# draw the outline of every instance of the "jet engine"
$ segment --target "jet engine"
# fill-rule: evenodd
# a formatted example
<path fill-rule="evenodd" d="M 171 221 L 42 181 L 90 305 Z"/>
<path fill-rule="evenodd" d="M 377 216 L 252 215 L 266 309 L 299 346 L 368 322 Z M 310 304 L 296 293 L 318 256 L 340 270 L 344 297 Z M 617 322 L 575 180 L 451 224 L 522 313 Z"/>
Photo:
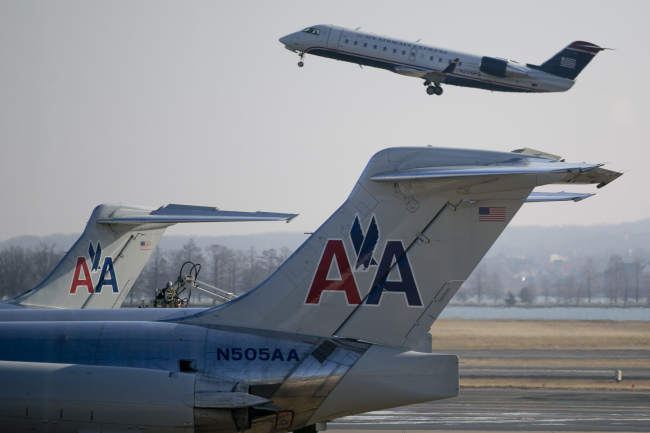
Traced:
<path fill-rule="evenodd" d="M 526 78 L 529 72 L 524 68 L 520 66 L 503 59 L 493 58 L 485 56 L 481 59 L 481 63 L 479 69 L 482 72 L 493 76 L 505 78 Z"/>

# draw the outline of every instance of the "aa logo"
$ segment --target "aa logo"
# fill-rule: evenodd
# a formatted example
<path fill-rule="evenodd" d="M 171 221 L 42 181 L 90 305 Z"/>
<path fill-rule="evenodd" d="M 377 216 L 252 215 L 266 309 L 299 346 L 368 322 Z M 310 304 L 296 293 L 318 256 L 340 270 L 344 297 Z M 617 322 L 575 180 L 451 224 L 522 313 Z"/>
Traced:
<path fill-rule="evenodd" d="M 423 306 L 409 260 L 401 240 L 386 240 L 379 265 L 374 258 L 375 251 L 379 242 L 380 231 L 374 214 L 365 232 L 357 215 L 350 231 L 350 237 L 354 250 L 352 262 L 342 239 L 328 239 L 319 262 L 305 302 L 307 304 L 319 304 L 323 295 L 327 292 L 343 292 L 349 305 L 358 305 L 362 303 L 369 305 L 379 305 L 383 294 L 387 292 L 398 292 L 404 294 L 408 306 Z M 365 291 L 367 294 L 364 302 L 354 275 L 355 272 L 367 272 L 374 268 L 375 274 L 372 285 Z"/>
<path fill-rule="evenodd" d="M 89 294 L 96 293 L 101 293 L 103 286 L 111 286 L 113 293 L 118 293 L 119 291 L 113 263 L 112 257 L 108 256 L 104 258 L 103 264 L 101 263 L 102 255 L 101 244 L 98 241 L 96 249 L 90 241 L 88 253 L 88 258 L 78 256 L 69 294 L 76 294 L 78 288 L 85 287 Z M 98 275 L 97 283 L 93 284 L 92 274 Z"/>

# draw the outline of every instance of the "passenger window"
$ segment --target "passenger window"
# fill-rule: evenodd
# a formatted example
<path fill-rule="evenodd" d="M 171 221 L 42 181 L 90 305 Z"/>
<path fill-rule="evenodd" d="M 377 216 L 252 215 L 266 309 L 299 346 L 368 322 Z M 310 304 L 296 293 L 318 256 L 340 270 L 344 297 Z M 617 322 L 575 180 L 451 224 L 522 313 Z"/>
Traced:
<path fill-rule="evenodd" d="M 406 52 L 404 49 L 402 52 L 402 55 L 405 55 L 406 53 Z"/>
<path fill-rule="evenodd" d="M 398 51 L 395 49 L 393 49 L 393 53 L 396 53 Z"/>
<path fill-rule="evenodd" d="M 421 53 L 420 58 L 423 59 L 424 57 L 423 53 L 422 55 Z"/>
<path fill-rule="evenodd" d="M 430 61 L 433 61 L 434 59 L 434 57 L 432 56 L 430 56 Z"/>
<path fill-rule="evenodd" d="M 383 47 L 383 51 L 386 52 L 387 51 L 387 47 Z"/>
<path fill-rule="evenodd" d="M 365 44 L 362 46 L 367 47 L 367 43 L 363 43 Z"/>
<path fill-rule="evenodd" d="M 354 42 L 355 47 L 358 43 L 358 41 L 354 41 Z"/>
<path fill-rule="evenodd" d="M 347 38 L 345 41 L 345 44 L 348 44 L 349 42 L 349 41 Z"/>

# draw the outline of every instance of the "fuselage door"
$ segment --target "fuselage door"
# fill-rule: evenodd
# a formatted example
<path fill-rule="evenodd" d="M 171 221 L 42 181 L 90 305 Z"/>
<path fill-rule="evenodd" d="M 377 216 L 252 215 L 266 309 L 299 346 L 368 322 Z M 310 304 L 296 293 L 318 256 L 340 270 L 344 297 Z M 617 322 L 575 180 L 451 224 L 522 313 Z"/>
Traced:
<path fill-rule="evenodd" d="M 418 49 L 419 48 L 415 47 L 411 49 L 410 54 L 409 60 L 412 62 L 414 62 L 416 61 L 416 57 Z"/>
<path fill-rule="evenodd" d="M 327 48 L 333 50 L 338 50 L 339 42 L 342 34 L 343 28 L 334 26 L 330 30 L 327 44 Z"/>

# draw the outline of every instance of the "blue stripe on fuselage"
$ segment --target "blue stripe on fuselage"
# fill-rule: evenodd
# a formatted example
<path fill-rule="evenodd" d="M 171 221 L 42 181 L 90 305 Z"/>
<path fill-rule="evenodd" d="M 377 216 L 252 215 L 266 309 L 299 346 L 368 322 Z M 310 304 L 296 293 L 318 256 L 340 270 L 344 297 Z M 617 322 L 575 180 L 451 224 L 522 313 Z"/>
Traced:
<path fill-rule="evenodd" d="M 321 47 L 316 47 L 305 50 L 305 53 L 347 62 L 383 69 L 396 73 L 396 67 L 403 66 L 424 71 L 437 72 L 439 70 L 426 68 L 406 63 L 391 62 L 377 58 L 370 57 L 353 54 L 340 51 L 336 51 Z M 494 91 L 511 92 L 540 93 L 546 91 L 529 88 L 506 85 L 488 80 L 471 77 L 472 78 L 451 74 L 445 79 L 444 84 L 482 89 Z"/>

